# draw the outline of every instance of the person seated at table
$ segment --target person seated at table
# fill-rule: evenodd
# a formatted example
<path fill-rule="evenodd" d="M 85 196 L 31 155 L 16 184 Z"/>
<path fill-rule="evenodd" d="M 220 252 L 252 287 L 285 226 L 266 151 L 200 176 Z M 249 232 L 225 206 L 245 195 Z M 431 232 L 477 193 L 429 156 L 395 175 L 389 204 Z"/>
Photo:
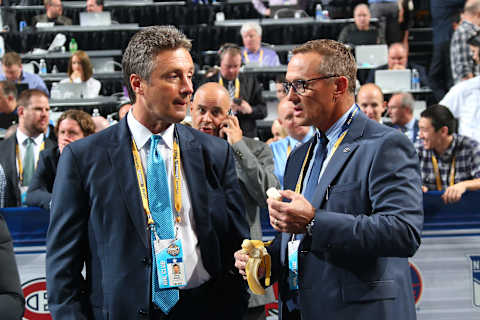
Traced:
<path fill-rule="evenodd" d="M 374 69 L 370 70 L 366 83 L 374 83 L 375 75 L 375 70 L 399 70 L 408 69 L 412 70 L 415 69 L 419 72 L 420 80 L 421 87 L 428 87 L 429 83 L 427 74 L 426 69 L 422 66 L 408 61 L 408 51 L 402 43 L 394 43 L 389 46 L 388 55 L 388 63 L 380 66 Z"/>
<path fill-rule="evenodd" d="M 7 80 L 16 83 L 16 84 L 25 83 L 27 84 L 29 89 L 37 89 L 45 92 L 48 96 L 49 92 L 44 82 L 41 77 L 35 74 L 29 72 L 23 71 L 22 61 L 20 55 L 16 52 L 11 51 L 4 54 L 2 58 L 2 68 L 3 74 L 0 74 L 0 81 Z"/>
<path fill-rule="evenodd" d="M 9 128 L 13 124 L 18 123 L 18 115 L 16 111 L 17 103 L 17 89 L 14 83 L 10 81 L 0 81 L 0 128 L 5 130 Z"/>
<path fill-rule="evenodd" d="M 274 6 L 283 5 L 293 5 L 298 4 L 298 7 L 303 10 L 306 10 L 308 6 L 308 0 L 269 0 L 268 3 L 268 8 L 265 6 L 262 0 L 251 0 L 251 1 L 258 13 L 259 13 L 264 16 L 269 16 L 271 15 L 271 11 L 270 7 Z"/>
<path fill-rule="evenodd" d="M 274 142 L 278 141 L 286 137 L 287 137 L 288 134 L 286 130 L 280 123 L 278 119 L 275 119 L 272 123 L 271 129 L 272 137 L 266 141 L 266 144 L 270 144 Z"/>
<path fill-rule="evenodd" d="M 124 118 L 130 110 L 132 107 L 130 100 L 127 100 L 120 103 L 118 111 L 118 120 L 120 120 Z"/>
<path fill-rule="evenodd" d="M 36 26 L 38 22 L 43 23 L 54 22 L 55 25 L 72 25 L 72 19 L 69 18 L 62 15 L 63 13 L 63 6 L 61 0 L 44 0 L 44 5 L 46 10 L 46 14 L 37 15 L 33 17 L 31 25 Z"/>
<path fill-rule="evenodd" d="M 49 210 L 50 206 L 51 195 L 56 174 L 58 161 L 64 147 L 70 143 L 95 133 L 95 125 L 90 115 L 84 111 L 78 110 L 67 110 L 58 118 L 55 128 L 55 132 L 58 138 L 58 146 L 46 149 L 40 153 L 39 158 L 38 165 L 27 193 L 26 204 L 30 206 L 37 206 Z"/>
<path fill-rule="evenodd" d="M 429 107 L 421 113 L 419 123 L 419 137 L 421 142 L 416 145 L 418 156 L 419 156 L 422 179 L 422 188 L 424 192 L 431 190 L 444 191 L 442 198 L 445 203 L 451 203 L 459 201 L 466 191 L 474 191 L 480 189 L 480 146 L 478 142 L 465 136 L 454 133 L 456 130 L 456 120 L 448 108 L 442 105 L 437 104 Z"/>
<path fill-rule="evenodd" d="M 354 24 L 350 24 L 344 27 L 340 33 L 338 41 L 352 46 L 361 45 L 384 44 L 385 40 L 384 28 L 375 26 L 370 24 L 371 15 L 368 6 L 362 3 L 357 5 L 354 10 L 353 16 L 354 20 Z"/>
<path fill-rule="evenodd" d="M 93 76 L 93 68 L 90 59 L 85 51 L 78 50 L 71 56 L 69 61 L 67 75 L 68 73 L 69 78 L 59 81 L 62 83 L 83 83 L 87 86 L 84 92 L 84 98 L 95 98 L 99 96 L 101 85 L 100 81 L 96 80 Z"/>
<path fill-rule="evenodd" d="M 247 66 L 276 66 L 280 65 L 279 57 L 275 51 L 271 49 L 261 46 L 262 32 L 262 28 L 258 23 L 254 22 L 248 22 L 243 24 L 241 28 L 240 33 L 242 37 L 243 44 L 242 53 L 242 59 L 243 63 Z"/>
<path fill-rule="evenodd" d="M 95 13 L 99 13 L 104 11 L 104 0 L 87 0 L 86 3 L 86 11 L 89 12 Z M 111 24 L 118 24 L 118 21 L 112 20 L 111 19 Z"/>

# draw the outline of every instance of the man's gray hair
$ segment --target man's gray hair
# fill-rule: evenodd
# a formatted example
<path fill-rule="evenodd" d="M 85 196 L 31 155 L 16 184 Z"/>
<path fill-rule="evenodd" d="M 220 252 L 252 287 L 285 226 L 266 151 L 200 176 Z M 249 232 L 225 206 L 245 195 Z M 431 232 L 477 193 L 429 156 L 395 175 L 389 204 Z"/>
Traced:
<path fill-rule="evenodd" d="M 415 101 L 412 94 L 408 92 L 399 92 L 394 94 L 394 95 L 398 95 L 397 94 L 401 96 L 401 106 L 409 109 L 413 112 L 414 105 Z"/>
<path fill-rule="evenodd" d="M 251 30 L 255 30 L 260 37 L 262 36 L 262 29 L 260 25 L 258 23 L 254 22 L 247 22 L 243 24 L 240 30 L 240 34 L 243 36 L 244 33 L 246 33 Z"/>
<path fill-rule="evenodd" d="M 127 87 L 130 100 L 135 104 L 136 98 L 130 83 L 130 75 L 137 74 L 140 78 L 149 82 L 151 74 L 155 67 L 155 60 L 158 53 L 164 50 L 174 50 L 183 48 L 190 52 L 192 46 L 190 41 L 183 33 L 173 26 L 150 26 L 138 32 L 133 36 L 124 52 L 122 60 L 123 74 L 124 80 Z"/>

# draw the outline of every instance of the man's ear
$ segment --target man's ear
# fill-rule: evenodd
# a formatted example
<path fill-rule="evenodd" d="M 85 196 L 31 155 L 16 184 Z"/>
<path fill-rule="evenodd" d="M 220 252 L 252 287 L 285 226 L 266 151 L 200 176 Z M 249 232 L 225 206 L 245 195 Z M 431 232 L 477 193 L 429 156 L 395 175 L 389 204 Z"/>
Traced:
<path fill-rule="evenodd" d="M 25 107 L 23 105 L 19 105 L 17 108 L 17 113 L 19 117 L 22 116 L 23 118 Z"/>
<path fill-rule="evenodd" d="M 129 80 L 130 80 L 130 84 L 134 93 L 137 95 L 142 95 L 144 94 L 143 90 L 142 79 L 136 74 L 131 74 Z"/>
<path fill-rule="evenodd" d="M 344 94 L 348 89 L 348 79 L 344 76 L 340 76 L 335 78 L 336 89 L 334 94 L 337 96 Z"/>
<path fill-rule="evenodd" d="M 448 132 L 448 127 L 446 126 L 444 126 L 440 128 L 440 132 L 441 132 L 443 136 L 447 136 L 449 135 Z"/>

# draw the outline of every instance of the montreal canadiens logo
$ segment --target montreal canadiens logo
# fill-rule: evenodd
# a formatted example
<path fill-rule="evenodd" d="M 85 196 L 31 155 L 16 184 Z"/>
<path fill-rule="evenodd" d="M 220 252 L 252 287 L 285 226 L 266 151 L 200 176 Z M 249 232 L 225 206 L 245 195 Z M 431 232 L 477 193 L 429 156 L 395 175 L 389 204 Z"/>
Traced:
<path fill-rule="evenodd" d="M 421 298 L 423 291 L 423 280 L 419 269 L 413 262 L 409 261 L 409 263 L 411 274 L 413 292 L 415 304 L 417 306 Z"/>
<path fill-rule="evenodd" d="M 52 319 L 49 312 L 48 307 L 47 293 L 46 284 L 46 278 L 37 278 L 26 282 L 22 284 L 22 288 L 25 299 L 25 312 L 23 318 L 29 320 L 50 320 Z"/>

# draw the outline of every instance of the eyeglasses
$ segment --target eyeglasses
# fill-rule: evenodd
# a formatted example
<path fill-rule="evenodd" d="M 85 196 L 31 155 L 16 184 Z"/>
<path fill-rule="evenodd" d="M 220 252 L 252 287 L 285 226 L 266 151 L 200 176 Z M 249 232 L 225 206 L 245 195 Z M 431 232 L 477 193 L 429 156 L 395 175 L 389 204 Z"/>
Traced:
<path fill-rule="evenodd" d="M 286 81 L 282 83 L 285 94 L 289 93 L 291 88 L 293 88 L 294 92 L 298 94 L 302 94 L 305 93 L 305 92 L 308 87 L 308 83 L 314 81 L 319 80 L 323 80 L 335 77 L 340 77 L 337 75 L 329 75 L 325 76 L 312 79 L 306 80 L 296 80 L 292 82 L 290 82 Z"/>

